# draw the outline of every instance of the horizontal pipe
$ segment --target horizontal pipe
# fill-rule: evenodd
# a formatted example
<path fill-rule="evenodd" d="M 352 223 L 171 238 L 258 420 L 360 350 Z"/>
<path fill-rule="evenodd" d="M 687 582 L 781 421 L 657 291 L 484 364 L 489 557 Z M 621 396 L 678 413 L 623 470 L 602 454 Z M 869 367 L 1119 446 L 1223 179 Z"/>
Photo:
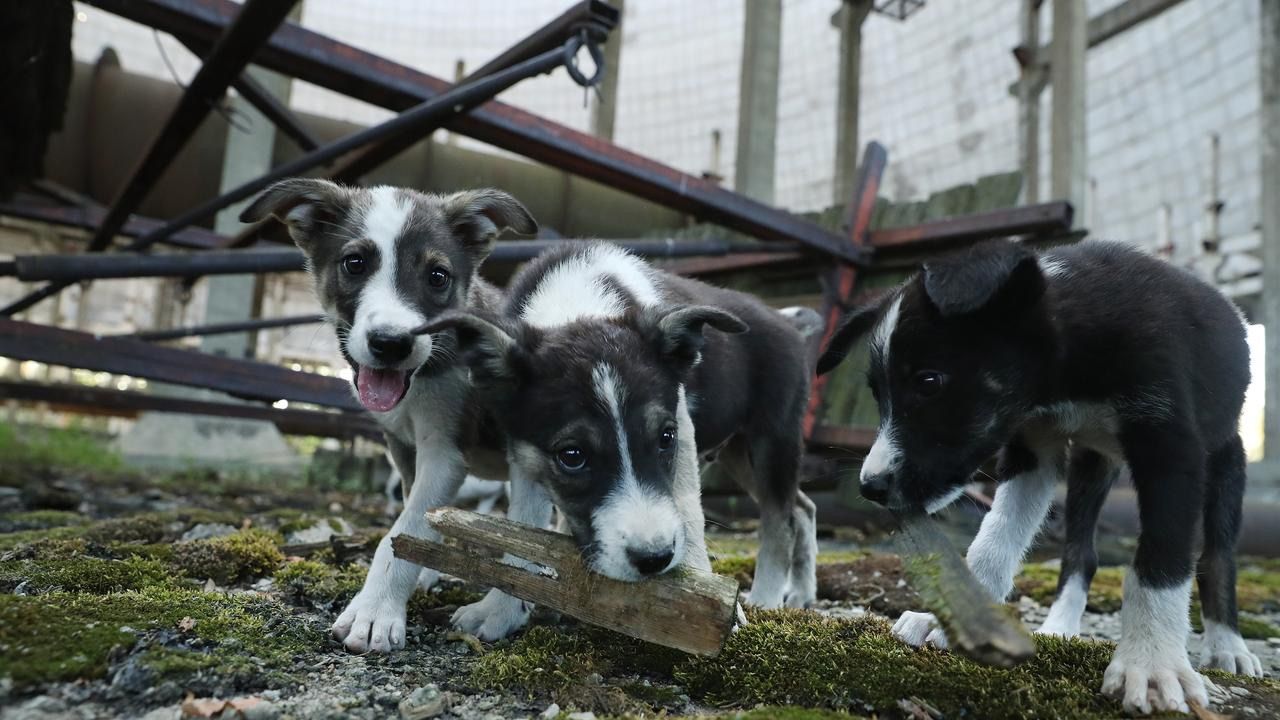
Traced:
<path fill-rule="evenodd" d="M 32 403 L 46 403 L 79 411 L 135 418 L 139 412 L 162 412 L 238 418 L 271 422 L 287 434 L 342 438 L 361 436 L 381 441 L 383 436 L 378 423 L 368 416 L 315 410 L 283 409 L 253 404 L 208 401 L 148 394 L 148 393 L 71 385 L 54 385 L 0 381 L 0 399 Z"/>
<path fill-rule="evenodd" d="M 262 318 L 245 321 L 222 323 L 157 330 L 143 331 L 111 336 L 119 338 L 130 338 L 154 342 L 180 339 L 188 337 L 198 337 L 296 326 L 322 323 L 327 317 L 319 314 L 308 315 L 274 318 Z"/>
<path fill-rule="evenodd" d="M 186 277 L 206 275 L 248 274 L 296 272 L 305 270 L 305 257 L 297 249 L 255 251 L 233 250 L 180 254 L 138 255 L 133 254 L 53 255 L 17 256 L 12 261 L 0 262 L 0 276 L 14 276 L 25 282 L 40 281 L 75 282 L 86 280 L 147 277 Z M 615 244 L 643 257 L 664 258 L 711 256 L 745 253 L 770 255 L 793 252 L 793 246 L 786 243 L 755 243 L 715 239 L 693 240 L 656 239 L 619 240 Z M 497 243 L 487 262 L 505 264 L 527 261 L 547 250 L 574 240 L 514 240 Z"/>

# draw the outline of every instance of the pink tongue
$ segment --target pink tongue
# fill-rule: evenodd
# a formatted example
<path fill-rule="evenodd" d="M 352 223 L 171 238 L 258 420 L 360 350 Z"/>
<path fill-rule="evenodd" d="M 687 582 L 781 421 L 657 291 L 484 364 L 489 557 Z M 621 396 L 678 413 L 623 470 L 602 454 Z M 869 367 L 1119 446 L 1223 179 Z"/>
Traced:
<path fill-rule="evenodd" d="M 376 412 L 388 412 L 397 406 L 407 390 L 408 380 L 408 372 L 396 370 L 383 370 L 361 367 L 357 374 L 357 389 L 360 402 L 366 409 Z"/>

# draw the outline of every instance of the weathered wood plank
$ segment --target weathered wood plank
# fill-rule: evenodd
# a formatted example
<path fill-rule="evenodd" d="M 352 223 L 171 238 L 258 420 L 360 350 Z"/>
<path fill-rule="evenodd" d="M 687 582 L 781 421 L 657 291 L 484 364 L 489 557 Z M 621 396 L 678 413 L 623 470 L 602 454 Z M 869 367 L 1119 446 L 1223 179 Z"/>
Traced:
<path fill-rule="evenodd" d="M 1011 667 L 1029 659 L 1035 654 L 1035 645 L 1023 625 L 994 601 L 973 575 L 931 517 L 923 514 L 898 514 L 901 530 L 895 537 L 895 545 L 911 584 L 937 619 L 946 633 L 951 648 L 976 662 L 1002 667 Z"/>
<path fill-rule="evenodd" d="M 444 536 L 458 542 L 458 546 L 401 535 L 392 538 L 392 548 L 397 557 L 483 585 L 493 587 L 524 600 L 546 606 L 576 618 L 636 638 L 697 655 L 715 656 L 735 625 L 738 589 L 735 579 L 684 568 L 636 584 L 619 581 L 588 571 L 574 542 L 567 536 L 501 519 L 447 507 L 427 514 L 429 522 Z M 501 561 L 493 555 L 505 552 L 544 567 L 530 571 Z"/>

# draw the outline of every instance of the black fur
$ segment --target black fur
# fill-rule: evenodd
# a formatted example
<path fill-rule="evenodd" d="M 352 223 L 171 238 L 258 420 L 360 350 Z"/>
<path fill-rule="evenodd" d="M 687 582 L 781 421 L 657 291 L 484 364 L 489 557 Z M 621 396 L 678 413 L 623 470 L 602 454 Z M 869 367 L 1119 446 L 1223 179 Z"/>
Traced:
<path fill-rule="evenodd" d="M 1062 408 L 1106 408 L 1112 445 L 1102 441 L 1107 429 L 1093 421 L 1064 434 L 1074 439 L 1068 500 L 1068 547 L 1063 570 L 1091 576 L 1096 565 L 1092 539 L 1099 508 L 1115 476 L 1117 462 L 1127 463 L 1138 491 L 1142 530 L 1133 568 L 1147 587 L 1170 587 L 1190 577 L 1196 529 L 1203 521 L 1205 545 L 1198 572 L 1207 616 L 1234 627 L 1234 552 L 1244 480 L 1244 458 L 1237 425 L 1250 375 L 1242 318 L 1223 296 L 1185 271 L 1117 243 L 1087 242 L 1050 251 L 1041 261 L 1020 245 L 999 240 L 933 263 L 874 308 L 855 311 L 817 366 L 824 371 L 838 363 L 858 336 L 872 331 L 894 301 L 901 304 L 888 348 L 873 348 L 871 374 L 884 424 L 892 423 L 904 460 L 893 470 L 896 501 L 918 507 L 962 482 L 1000 447 L 1014 464 L 1031 462 L 1015 440 L 1026 431 L 1063 426 Z M 916 383 L 923 369 L 946 375 L 945 391 L 924 398 Z"/>

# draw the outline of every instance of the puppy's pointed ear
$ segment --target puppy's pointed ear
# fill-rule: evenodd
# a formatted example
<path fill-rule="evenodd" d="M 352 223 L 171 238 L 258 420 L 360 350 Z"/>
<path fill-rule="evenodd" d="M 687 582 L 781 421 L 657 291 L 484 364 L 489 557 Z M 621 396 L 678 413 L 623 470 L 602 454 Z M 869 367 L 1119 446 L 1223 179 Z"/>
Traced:
<path fill-rule="evenodd" d="M 731 313 L 709 306 L 679 306 L 663 308 L 641 321 L 649 326 L 648 333 L 663 358 L 675 363 L 683 369 L 687 369 L 695 365 L 706 342 L 704 331 L 708 327 L 724 333 L 735 334 L 746 332 L 749 328 L 747 324 Z"/>
<path fill-rule="evenodd" d="M 315 243 L 325 232 L 324 223 L 335 223 L 350 205 L 351 191 L 330 181 L 311 178 L 292 178 L 278 182 L 271 186 L 241 212 L 240 221 L 246 223 L 256 223 L 273 217 L 286 226 L 292 239 L 302 249 L 309 252 Z"/>
<path fill-rule="evenodd" d="M 531 235 L 537 233 L 538 225 L 527 209 L 510 194 L 494 189 L 480 189 L 456 193 L 445 198 L 443 202 L 444 215 L 453 232 L 478 262 L 487 257 L 501 232 L 510 229 L 520 234 Z"/>
<path fill-rule="evenodd" d="M 1044 294 L 1045 282 L 1035 254 L 1022 245 L 1008 241 L 993 241 L 976 245 L 965 251 L 925 263 L 923 281 L 926 296 L 944 318 L 973 313 L 986 309 L 1023 309 L 1035 303 Z"/>
<path fill-rule="evenodd" d="M 515 337 L 496 324 L 471 313 L 454 311 L 444 313 L 432 321 L 414 330 L 414 335 L 450 333 L 454 340 L 459 361 L 471 370 L 473 379 L 478 385 L 487 385 L 515 379 L 519 345 Z"/>
<path fill-rule="evenodd" d="M 842 362 L 859 339 L 873 328 L 880 317 L 886 304 L 896 293 L 890 292 L 878 301 L 855 309 L 844 318 L 841 325 L 834 333 L 819 359 L 816 366 L 816 373 L 821 376 L 832 370 Z"/>

